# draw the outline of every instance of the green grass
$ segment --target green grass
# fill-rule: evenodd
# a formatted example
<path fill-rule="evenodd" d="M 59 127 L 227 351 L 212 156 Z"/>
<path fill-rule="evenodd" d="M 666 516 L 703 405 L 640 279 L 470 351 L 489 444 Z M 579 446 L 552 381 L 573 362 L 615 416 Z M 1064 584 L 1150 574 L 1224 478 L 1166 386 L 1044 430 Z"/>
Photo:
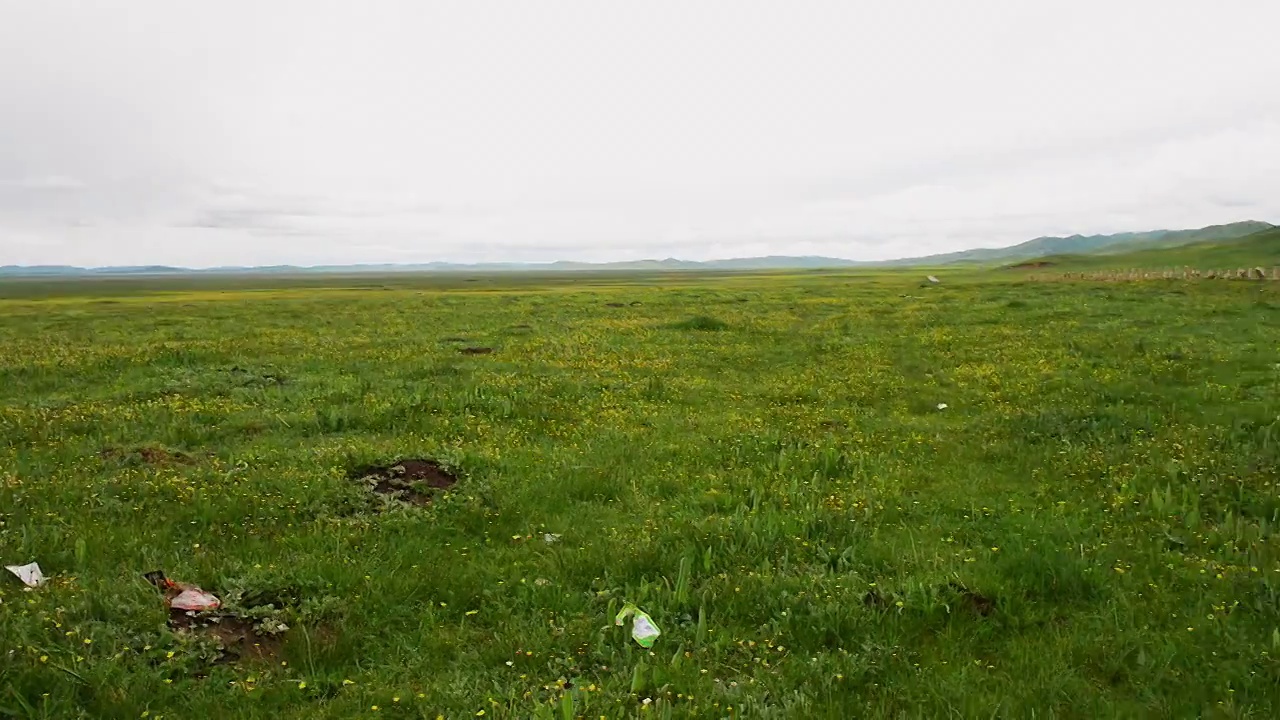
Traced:
<path fill-rule="evenodd" d="M 0 556 L 6 564 L 38 560 L 52 581 L 31 593 L 0 577 L 0 717 L 490 718 L 559 717 L 1275 717 L 1280 711 L 1280 364 L 1280 283 L 1016 283 L 1005 273 L 952 272 L 928 288 L 918 273 L 454 279 L 405 277 L 236 283 L 34 283 L 0 286 Z M 210 640 L 168 630 L 161 597 L 140 575 L 155 568 L 219 594 L 233 611 L 290 626 L 269 658 L 219 665 Z M 396 508 L 347 477 L 355 468 L 411 457 L 438 458 L 463 479 L 428 507 Z M 648 612 L 664 633 L 649 653 L 612 620 L 628 601 Z M 461 355 L 465 346 L 494 347 L 490 355 Z"/>
<path fill-rule="evenodd" d="M 686 320 L 671 324 L 669 327 L 678 330 L 709 331 L 720 331 L 729 329 L 729 325 L 725 322 L 716 318 L 703 315 L 699 315 Z"/>

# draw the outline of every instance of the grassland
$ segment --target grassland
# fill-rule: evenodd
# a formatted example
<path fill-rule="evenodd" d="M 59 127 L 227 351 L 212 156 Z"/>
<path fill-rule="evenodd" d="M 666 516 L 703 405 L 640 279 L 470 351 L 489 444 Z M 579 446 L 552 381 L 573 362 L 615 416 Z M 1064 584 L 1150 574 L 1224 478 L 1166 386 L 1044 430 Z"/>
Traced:
<path fill-rule="evenodd" d="M 29 718 L 1020 717 L 1276 717 L 1280 712 L 1280 282 L 1018 283 L 1009 272 L 972 273 L 922 287 L 918 273 L 458 279 L 412 277 L 184 284 L 179 282 L 12 283 L 0 294 L 0 561 L 41 563 L 51 582 L 28 592 L 11 576 L 0 581 L 0 716 Z M 172 630 L 161 596 L 140 575 L 156 568 L 218 594 L 232 613 L 289 626 L 229 663 L 212 635 Z M 355 468 L 404 458 L 436 458 L 455 470 L 460 482 L 421 507 L 389 501 L 349 478 Z M 647 610 L 664 633 L 648 652 L 612 621 L 626 601 Z"/>

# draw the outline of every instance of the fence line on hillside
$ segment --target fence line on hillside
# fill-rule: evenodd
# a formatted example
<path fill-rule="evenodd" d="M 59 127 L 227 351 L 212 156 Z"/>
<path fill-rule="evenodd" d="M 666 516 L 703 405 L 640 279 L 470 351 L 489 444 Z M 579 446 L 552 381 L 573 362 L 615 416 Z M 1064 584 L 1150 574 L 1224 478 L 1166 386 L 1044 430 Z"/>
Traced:
<path fill-rule="evenodd" d="M 1047 274 L 1043 273 L 1031 274 L 1030 280 L 1085 280 L 1115 282 L 1153 280 L 1183 280 L 1216 279 L 1261 281 L 1280 281 L 1280 266 L 1271 268 L 1269 273 L 1262 267 L 1200 270 L 1188 267 L 1153 270 L 1136 268 L 1124 270 L 1074 271 Z"/>

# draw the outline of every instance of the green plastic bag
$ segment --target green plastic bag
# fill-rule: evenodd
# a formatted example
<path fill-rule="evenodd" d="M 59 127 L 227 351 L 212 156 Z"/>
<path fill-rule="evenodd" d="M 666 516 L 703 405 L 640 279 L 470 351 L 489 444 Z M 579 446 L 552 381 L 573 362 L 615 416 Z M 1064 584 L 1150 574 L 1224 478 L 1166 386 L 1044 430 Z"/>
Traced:
<path fill-rule="evenodd" d="M 626 603 L 615 618 L 615 626 L 622 626 L 628 617 L 634 616 L 632 627 L 632 637 L 640 646 L 646 649 L 651 649 L 661 632 L 647 613 L 639 609 L 632 603 Z"/>

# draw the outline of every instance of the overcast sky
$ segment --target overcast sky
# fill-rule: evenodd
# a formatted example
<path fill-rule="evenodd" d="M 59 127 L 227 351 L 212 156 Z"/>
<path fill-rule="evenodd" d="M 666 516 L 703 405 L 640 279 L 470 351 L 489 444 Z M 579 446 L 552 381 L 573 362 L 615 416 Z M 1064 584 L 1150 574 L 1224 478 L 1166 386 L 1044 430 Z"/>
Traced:
<path fill-rule="evenodd" d="M 242 264 L 737 257 L 780 253 L 875 259 L 1014 243 L 1040 235 L 1192 227 L 1251 218 L 1280 223 L 1280 3 L 1275 0 L 1074 0 L 612 1 L 498 2 L 217 0 L 0 0 L 0 264 Z"/>

